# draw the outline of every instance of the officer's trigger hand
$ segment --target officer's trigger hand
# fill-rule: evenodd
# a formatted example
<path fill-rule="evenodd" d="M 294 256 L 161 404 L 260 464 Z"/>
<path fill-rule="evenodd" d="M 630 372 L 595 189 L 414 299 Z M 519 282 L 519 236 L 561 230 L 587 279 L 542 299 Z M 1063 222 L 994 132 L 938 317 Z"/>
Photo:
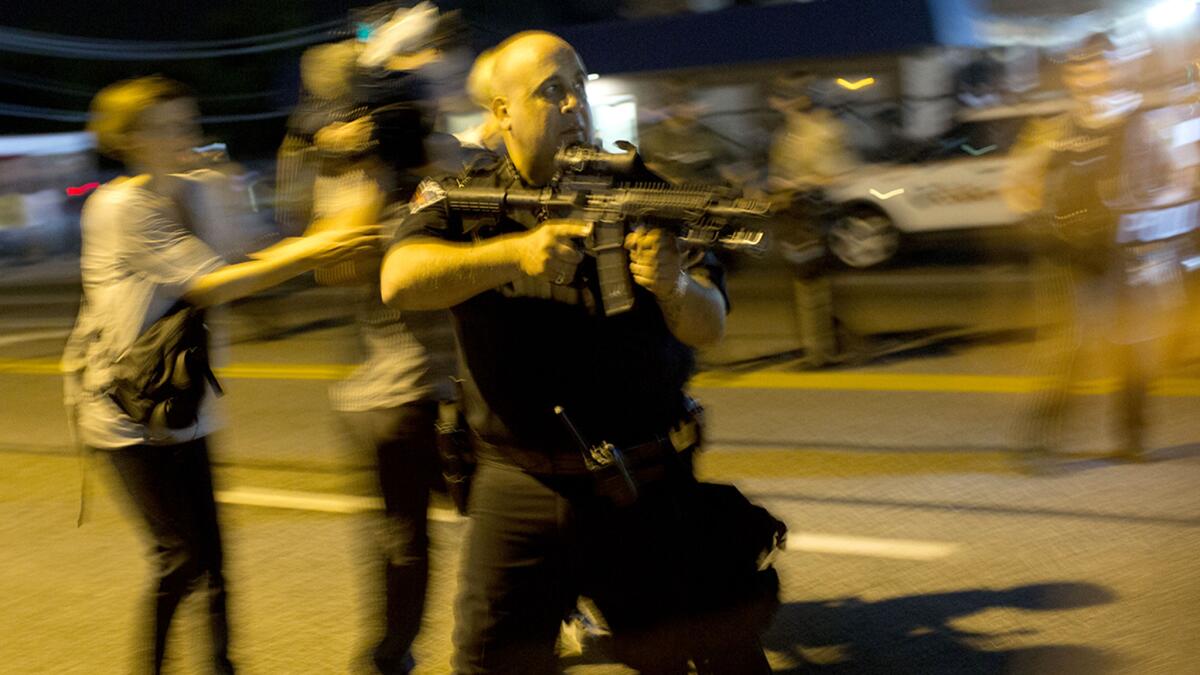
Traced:
<path fill-rule="evenodd" d="M 555 235 L 570 239 L 584 239 L 591 235 L 593 226 L 590 221 L 578 219 L 549 219 L 541 223 L 541 228 L 553 228 Z"/>
<path fill-rule="evenodd" d="M 573 240 L 586 237 L 591 233 L 592 225 L 585 221 L 574 219 L 552 219 L 544 222 L 536 228 L 520 236 L 518 240 L 518 260 L 521 270 L 529 276 L 543 276 L 557 283 L 562 283 L 573 278 L 576 266 L 582 261 L 583 255 L 575 245 Z"/>

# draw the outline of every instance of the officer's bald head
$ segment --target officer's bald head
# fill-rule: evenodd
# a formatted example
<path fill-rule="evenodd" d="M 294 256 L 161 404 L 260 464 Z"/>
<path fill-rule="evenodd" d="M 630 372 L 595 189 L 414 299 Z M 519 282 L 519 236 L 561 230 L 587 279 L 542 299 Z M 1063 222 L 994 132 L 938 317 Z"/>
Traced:
<path fill-rule="evenodd" d="M 561 38 L 551 33 L 542 31 L 526 31 L 509 37 L 496 47 L 492 55 L 492 91 L 498 94 L 508 93 L 512 87 L 527 87 L 530 70 L 549 60 L 561 59 L 578 63 L 579 59 L 571 45 Z"/>
<path fill-rule="evenodd" d="M 523 177 L 536 184 L 544 183 L 553 174 L 553 154 L 563 145 L 590 141 L 591 125 L 585 90 L 586 72 L 575 50 L 558 36 L 545 32 L 531 31 L 514 35 L 498 45 L 492 57 L 491 109 L 502 131 L 510 155 Z"/>

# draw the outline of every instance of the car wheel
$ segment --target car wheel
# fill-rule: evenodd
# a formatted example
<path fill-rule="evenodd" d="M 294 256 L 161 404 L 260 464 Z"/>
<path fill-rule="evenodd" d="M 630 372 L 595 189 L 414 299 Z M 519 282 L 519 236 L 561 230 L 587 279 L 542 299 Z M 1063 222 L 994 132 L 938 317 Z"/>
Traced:
<path fill-rule="evenodd" d="M 883 263 L 895 255 L 900 245 L 900 234 L 890 219 L 884 214 L 874 210 L 861 209 L 846 213 L 835 219 L 828 230 L 828 243 L 829 249 L 837 259 L 847 266 L 860 269 L 874 266 Z"/>

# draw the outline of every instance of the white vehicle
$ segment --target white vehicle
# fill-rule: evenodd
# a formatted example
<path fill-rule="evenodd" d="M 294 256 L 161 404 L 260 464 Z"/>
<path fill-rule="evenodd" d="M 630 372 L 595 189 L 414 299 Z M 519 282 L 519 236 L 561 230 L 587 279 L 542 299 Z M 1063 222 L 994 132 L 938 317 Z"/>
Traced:
<path fill-rule="evenodd" d="M 961 126 L 952 134 L 922 146 L 920 161 L 864 165 L 826 189 L 826 196 L 840 208 L 841 214 L 828 225 L 828 248 L 837 259 L 850 267 L 865 268 L 880 264 L 894 256 L 906 235 L 1013 225 L 1020 221 L 1020 215 L 1008 208 L 999 191 L 1009 159 L 1005 156 L 1025 119 L 1015 118 L 986 122 L 973 122 Z"/>

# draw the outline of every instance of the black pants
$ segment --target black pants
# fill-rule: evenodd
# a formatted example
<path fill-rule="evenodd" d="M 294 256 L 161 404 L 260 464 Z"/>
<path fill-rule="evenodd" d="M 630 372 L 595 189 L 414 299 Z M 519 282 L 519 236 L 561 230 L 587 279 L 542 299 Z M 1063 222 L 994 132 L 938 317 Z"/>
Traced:
<path fill-rule="evenodd" d="M 700 673 L 751 675 L 770 672 L 758 640 L 757 627 L 741 631 L 737 621 L 721 622 L 719 631 L 697 630 L 696 599 L 707 593 L 691 573 L 701 562 L 681 539 L 679 496 L 695 484 L 688 471 L 642 490 L 635 505 L 619 510 L 594 494 L 590 477 L 537 477 L 495 458 L 483 457 L 476 471 L 469 507 L 470 519 L 462 559 L 454 636 L 456 673 L 559 673 L 554 647 L 560 624 L 581 593 L 594 600 L 613 632 L 616 657 L 645 674 L 684 674 L 691 658 Z"/>
<path fill-rule="evenodd" d="M 151 555 L 155 569 L 155 580 L 148 597 L 149 637 L 152 646 L 143 665 L 147 672 L 161 673 L 170 623 L 179 604 L 203 580 L 206 584 L 214 673 L 233 673 L 233 667 L 228 658 L 228 628 L 222 546 L 215 505 L 206 438 L 171 446 L 132 446 L 106 451 L 134 505 L 146 524 L 153 540 Z"/>
<path fill-rule="evenodd" d="M 1115 419 L 1122 451 L 1133 456 L 1142 452 L 1146 426 L 1146 411 L 1150 384 L 1158 374 L 1165 350 L 1165 339 L 1179 311 L 1172 298 L 1178 297 L 1182 306 L 1182 278 L 1157 279 L 1147 283 L 1133 279 L 1129 270 L 1137 268 L 1136 248 L 1109 248 L 1088 255 L 1070 251 L 1051 250 L 1039 259 L 1037 307 L 1041 310 L 1065 307 L 1068 313 L 1065 322 L 1059 317 L 1038 317 L 1042 326 L 1060 325 L 1039 340 L 1035 367 L 1049 373 L 1049 388 L 1038 393 L 1034 406 L 1028 444 L 1034 450 L 1048 450 L 1059 444 L 1070 402 L 1071 387 L 1079 380 L 1082 351 L 1086 343 L 1106 341 L 1113 344 L 1116 365 L 1120 377 L 1119 414 Z"/>
<path fill-rule="evenodd" d="M 359 443 L 374 454 L 386 517 L 381 531 L 380 544 L 382 550 L 381 575 L 385 590 L 385 634 L 374 649 L 373 660 L 382 673 L 406 673 L 412 668 L 411 647 L 419 631 L 425 603 L 428 574 L 428 540 L 427 517 L 430 491 L 439 476 L 435 427 L 438 405 L 433 402 L 417 402 L 392 409 L 345 413 L 344 420 Z"/>

